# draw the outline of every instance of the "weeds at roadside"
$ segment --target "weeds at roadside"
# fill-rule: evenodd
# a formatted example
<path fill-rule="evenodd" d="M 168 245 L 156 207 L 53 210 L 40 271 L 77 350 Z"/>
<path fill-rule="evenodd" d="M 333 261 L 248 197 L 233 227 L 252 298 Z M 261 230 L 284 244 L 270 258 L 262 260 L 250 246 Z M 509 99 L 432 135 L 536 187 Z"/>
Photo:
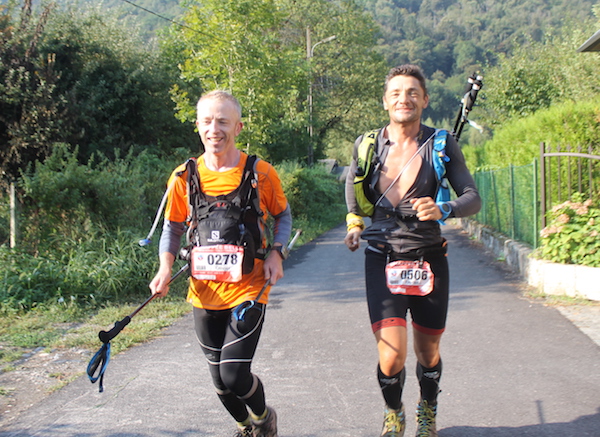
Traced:
<path fill-rule="evenodd" d="M 11 391 L 10 389 L 7 389 L 3 387 L 0 387 L 0 396 L 6 396 L 10 395 Z"/>
<path fill-rule="evenodd" d="M 577 305 L 590 306 L 600 306 L 600 302 L 594 301 L 579 297 L 574 297 L 562 295 L 553 295 L 542 293 L 535 289 L 529 289 L 524 291 L 523 296 L 528 299 L 536 301 L 540 301 L 547 306 L 573 306 Z"/>
<path fill-rule="evenodd" d="M 109 303 L 99 311 L 89 308 L 71 312 L 72 317 L 65 317 L 65 313 L 49 307 L 19 315 L 5 315 L 0 323 L 0 364 L 4 364 L 2 368 L 2 373 L 14 370 L 16 363 L 38 349 L 50 350 L 75 348 L 95 352 L 101 345 L 98 335 L 98 331 L 110 329 L 118 321 L 133 311 L 140 304 L 136 303 Z M 137 344 L 142 343 L 158 336 L 163 328 L 171 324 L 191 310 L 190 306 L 179 293 L 172 293 L 166 298 L 154 301 L 135 317 L 113 342 L 113 353 L 117 353 Z"/>

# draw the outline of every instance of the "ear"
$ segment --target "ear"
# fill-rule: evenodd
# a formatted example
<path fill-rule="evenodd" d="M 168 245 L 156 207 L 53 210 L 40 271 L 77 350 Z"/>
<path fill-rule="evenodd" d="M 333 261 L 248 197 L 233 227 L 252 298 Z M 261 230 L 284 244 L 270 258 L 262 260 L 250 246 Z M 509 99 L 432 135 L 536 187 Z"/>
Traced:
<path fill-rule="evenodd" d="M 243 122 L 240 121 L 237 125 L 235 131 L 235 136 L 238 136 L 243 128 Z"/>
<path fill-rule="evenodd" d="M 428 107 L 429 99 L 429 95 L 426 95 L 424 99 L 424 105 L 423 107 L 424 109 Z"/>
<path fill-rule="evenodd" d="M 386 110 L 387 112 L 388 108 L 386 101 L 385 96 L 383 96 L 382 99 L 383 106 L 384 110 Z"/>

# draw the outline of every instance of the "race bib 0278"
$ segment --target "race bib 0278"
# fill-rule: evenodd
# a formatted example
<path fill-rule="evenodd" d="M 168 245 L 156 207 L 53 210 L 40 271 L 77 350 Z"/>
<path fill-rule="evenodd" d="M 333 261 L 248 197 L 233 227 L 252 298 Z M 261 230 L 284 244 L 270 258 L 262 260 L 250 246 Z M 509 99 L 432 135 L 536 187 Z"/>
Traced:
<path fill-rule="evenodd" d="M 242 271 L 244 252 L 243 247 L 225 244 L 226 245 L 201 246 L 197 246 L 192 249 L 191 256 L 191 274 L 195 279 L 202 280 L 211 280 L 221 282 L 229 282 L 233 283 L 238 282 L 242 279 Z"/>
<path fill-rule="evenodd" d="M 418 296 L 425 296 L 433 291 L 434 277 L 429 263 L 425 261 L 394 261 L 386 264 L 386 278 L 388 287 L 391 293 Z"/>

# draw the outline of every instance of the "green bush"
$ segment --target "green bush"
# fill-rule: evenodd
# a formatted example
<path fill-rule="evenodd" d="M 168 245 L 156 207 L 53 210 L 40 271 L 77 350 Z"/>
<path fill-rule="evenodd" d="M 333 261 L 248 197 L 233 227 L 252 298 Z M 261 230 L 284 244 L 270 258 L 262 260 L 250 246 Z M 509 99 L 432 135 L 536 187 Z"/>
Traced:
<path fill-rule="evenodd" d="M 97 230 L 84 240 L 65 239 L 56 251 L 48 251 L 43 255 L 33 255 L 22 251 L 0 246 L 0 261 L 4 267 L 0 271 L 0 307 L 3 312 L 28 310 L 50 303 L 75 303 L 81 306 L 93 306 L 111 301 L 126 301 L 133 297 L 147 294 L 150 277 L 157 267 L 156 250 L 140 247 L 137 243 L 139 236 L 130 231 L 119 231 L 115 234 Z"/>
<path fill-rule="evenodd" d="M 583 201 L 583 195 L 577 193 L 572 200 L 557 205 L 547 214 L 548 224 L 540 233 L 541 244 L 535 255 L 541 259 L 558 263 L 583 265 L 594 267 L 600 267 L 600 206 L 589 199 Z"/>
<path fill-rule="evenodd" d="M 291 208 L 294 222 L 294 227 L 303 229 L 303 241 L 314 238 L 323 232 L 344 221 L 346 211 L 343 184 L 321 166 L 305 167 L 293 162 L 286 162 L 277 166 L 277 170 L 280 176 L 283 188 Z"/>
<path fill-rule="evenodd" d="M 590 145 L 598 146 L 600 135 L 600 105 L 597 100 L 586 102 L 570 102 L 554 105 L 548 109 L 541 110 L 530 116 L 514 119 L 495 131 L 493 139 L 487 142 L 479 149 L 466 153 L 469 158 L 468 162 L 471 168 L 502 168 L 511 165 L 529 165 L 535 157 L 539 157 L 540 143 L 544 142 L 554 147 L 558 144 L 563 146 L 570 145 L 575 148 L 580 145 L 586 148 Z"/>
<path fill-rule="evenodd" d="M 18 250 L 0 246 L 0 313 L 21 312 L 56 304 L 95 308 L 114 302 L 128 302 L 148 293 L 148 284 L 158 265 L 157 244 L 160 228 L 156 232 L 153 245 L 141 248 L 137 241 L 146 236 L 151 226 L 171 171 L 189 156 L 189 152 L 182 150 L 165 160 L 148 152 L 135 156 L 131 155 L 112 161 L 102 159 L 83 165 L 77 161 L 77 151 L 59 144 L 50 158 L 27 171 L 20 183 L 23 205 L 20 222 L 21 236 Z M 343 221 L 345 212 L 343 185 L 322 167 L 306 168 L 294 163 L 287 163 L 277 167 L 284 190 L 291 206 L 295 228 L 303 228 L 302 241 L 307 241 Z M 7 221 L 6 200 L 0 209 L 0 214 Z"/>

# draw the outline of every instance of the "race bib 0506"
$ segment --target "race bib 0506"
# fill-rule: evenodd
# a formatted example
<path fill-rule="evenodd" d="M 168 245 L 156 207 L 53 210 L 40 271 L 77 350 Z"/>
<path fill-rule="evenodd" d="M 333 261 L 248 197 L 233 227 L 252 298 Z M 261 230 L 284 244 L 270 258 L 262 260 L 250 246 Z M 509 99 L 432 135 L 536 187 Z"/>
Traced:
<path fill-rule="evenodd" d="M 428 294 L 433 290 L 434 278 L 429 262 L 409 261 L 394 261 L 386 265 L 386 278 L 388 287 L 391 293 L 396 294 L 412 295 L 417 296 L 424 296 Z"/>
<path fill-rule="evenodd" d="M 202 280 L 210 280 L 222 282 L 229 282 L 233 283 L 238 282 L 242 279 L 242 271 L 244 252 L 243 248 L 239 246 L 226 244 L 224 245 L 202 246 L 197 246 L 192 249 L 191 256 L 191 274 L 195 279 Z"/>

